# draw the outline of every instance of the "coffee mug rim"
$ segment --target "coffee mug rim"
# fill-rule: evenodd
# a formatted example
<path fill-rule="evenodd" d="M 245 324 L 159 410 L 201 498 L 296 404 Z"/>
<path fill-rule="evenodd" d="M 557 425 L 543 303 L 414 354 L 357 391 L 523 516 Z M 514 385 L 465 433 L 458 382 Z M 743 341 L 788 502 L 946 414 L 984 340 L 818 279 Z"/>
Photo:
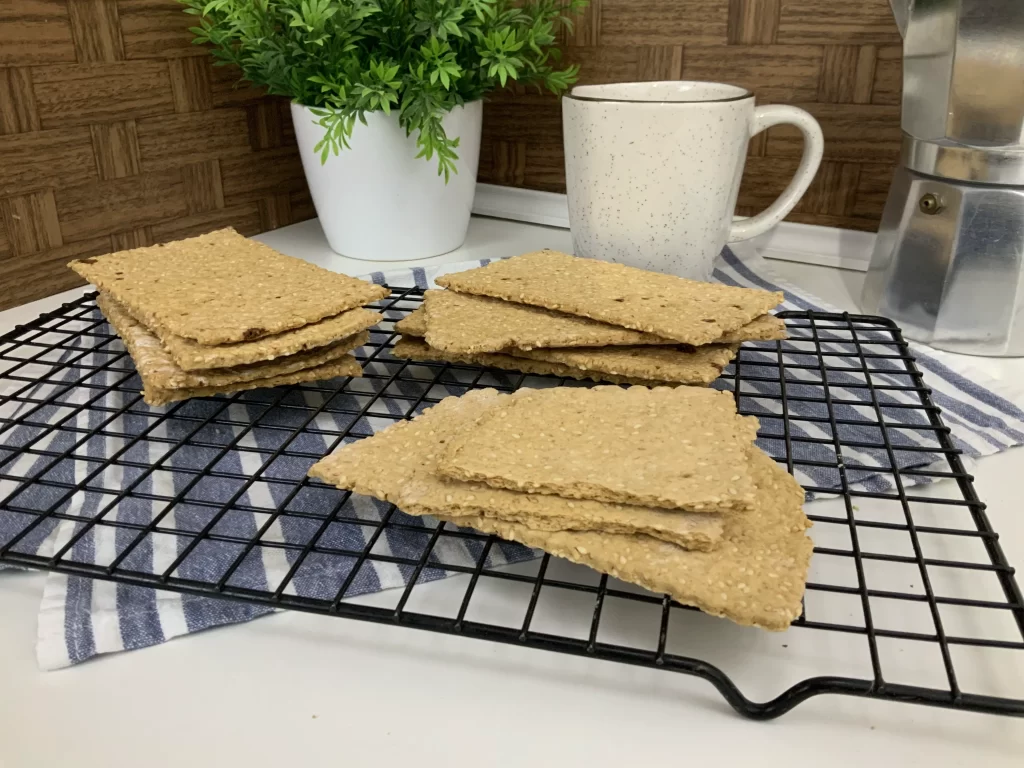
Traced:
<path fill-rule="evenodd" d="M 750 98 L 754 98 L 754 93 L 740 86 L 712 81 L 674 80 L 664 80 L 662 81 L 640 81 L 600 84 L 592 84 L 577 86 L 565 94 L 564 98 L 580 101 L 631 104 L 677 104 L 682 105 L 723 103 L 740 101 Z M 673 85 L 682 85 L 684 84 L 717 85 L 736 89 L 743 92 L 735 96 L 710 99 L 678 99 L 674 100 L 660 99 L 626 99 L 579 95 L 575 92 L 582 89 L 609 87 L 613 86 L 618 87 Z"/>

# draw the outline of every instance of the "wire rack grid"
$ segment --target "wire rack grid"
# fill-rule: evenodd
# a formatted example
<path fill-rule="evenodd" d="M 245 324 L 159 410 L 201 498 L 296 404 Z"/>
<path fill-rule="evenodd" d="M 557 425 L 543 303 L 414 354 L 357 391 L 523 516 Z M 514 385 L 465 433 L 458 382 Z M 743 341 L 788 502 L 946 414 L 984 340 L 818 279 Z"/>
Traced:
<path fill-rule="evenodd" d="M 185 593 L 413 627 L 695 675 L 709 681 L 740 714 L 772 719 L 818 693 L 849 694 L 999 714 L 1024 715 L 1024 682 L 1005 675 L 1024 653 L 1024 600 L 968 474 L 898 328 L 885 318 L 809 312 L 785 312 L 789 341 L 746 344 L 717 385 L 734 390 L 740 412 L 760 417 L 759 444 L 798 477 L 808 492 L 824 500 L 809 508 L 816 546 L 802 615 L 784 635 L 740 628 L 615 579 L 483 534 L 417 516 L 313 482 L 304 472 L 326 452 L 414 414 L 447 396 L 480 387 L 579 386 L 580 382 L 447 363 L 413 363 L 392 358 L 393 322 L 419 305 L 421 289 L 397 289 L 378 305 L 387 318 L 358 353 L 365 376 L 147 407 L 131 360 L 88 294 L 0 338 L 0 563 Z M 459 588 L 438 592 L 430 582 L 454 575 Z M 101 562 L 96 541 L 110 539 Z"/>

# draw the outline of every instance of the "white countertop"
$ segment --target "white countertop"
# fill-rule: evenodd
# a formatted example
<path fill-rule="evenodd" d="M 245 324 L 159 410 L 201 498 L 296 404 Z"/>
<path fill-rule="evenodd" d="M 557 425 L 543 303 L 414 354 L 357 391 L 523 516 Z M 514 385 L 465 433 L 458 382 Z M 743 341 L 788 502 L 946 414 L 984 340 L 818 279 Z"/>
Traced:
<path fill-rule="evenodd" d="M 657 766 L 713 760 L 724 765 L 951 765 L 1019 766 L 1024 752 L 1024 721 L 840 696 L 816 696 L 774 722 L 754 723 L 735 715 L 708 683 L 686 676 L 409 629 L 288 612 L 179 639 L 157 647 L 105 657 L 59 672 L 40 673 L 35 662 L 36 620 L 44 577 L 37 573 L 0 574 L 0 768 L 65 765 L 87 768 L 230 765 L 524 766 L 528 765 Z M 972 472 L 1011 563 L 1024 564 L 1024 522 L 1019 514 L 1019 478 L 1024 472 L 1024 453 L 1018 449 L 981 460 Z M 419 264 L 511 255 L 540 247 L 572 250 L 568 231 L 488 219 L 474 219 L 467 244 L 460 251 Z M 775 260 L 777 274 L 836 305 L 854 310 L 863 274 Z M 361 263 L 329 254 L 315 220 L 260 236 L 277 249 L 353 274 L 404 266 Z M 78 289 L 0 314 L 0 333 L 81 293 Z M 1024 374 L 1024 361 L 983 360 L 975 363 L 993 376 L 1012 381 Z M 1024 671 L 1019 652 L 998 672 L 1024 685 Z M 465 589 L 463 577 L 427 585 L 438 594 Z M 757 669 L 748 671 L 757 690 Z"/>

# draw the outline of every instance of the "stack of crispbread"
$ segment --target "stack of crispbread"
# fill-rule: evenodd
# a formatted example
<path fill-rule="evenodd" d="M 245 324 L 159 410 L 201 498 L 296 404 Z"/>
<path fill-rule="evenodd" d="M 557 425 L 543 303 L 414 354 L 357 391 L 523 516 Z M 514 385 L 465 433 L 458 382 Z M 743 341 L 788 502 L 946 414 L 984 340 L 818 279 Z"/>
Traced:
<path fill-rule="evenodd" d="M 539 251 L 436 279 L 447 291 L 427 291 L 423 305 L 395 326 L 403 335 L 394 348 L 394 356 L 418 360 L 436 360 L 483 365 L 535 374 L 546 374 L 616 383 L 652 385 L 707 385 L 717 378 L 735 355 L 740 341 L 785 339 L 785 324 L 767 313 L 782 301 L 783 294 L 688 280 L 611 263 L 573 257 L 553 251 Z"/>
<path fill-rule="evenodd" d="M 445 399 L 411 421 L 401 422 L 363 440 L 344 446 L 314 466 L 309 474 L 337 486 L 394 503 L 407 513 L 432 516 L 542 549 L 742 624 L 782 631 L 799 615 L 813 542 L 804 533 L 810 524 L 802 511 L 803 491 L 789 474 L 755 446 L 757 419 L 737 415 L 732 395 L 709 388 L 606 387 L 521 390 L 509 396 L 487 389 Z"/>
<path fill-rule="evenodd" d="M 73 262 L 68 266 L 101 290 L 97 303 L 126 346 L 142 379 L 144 401 L 151 405 L 241 390 L 361 375 L 361 367 L 350 351 L 368 342 L 367 329 L 383 319 L 380 314 L 360 307 L 389 294 L 387 289 L 289 257 L 226 228 L 181 241 L 120 252 Z"/>

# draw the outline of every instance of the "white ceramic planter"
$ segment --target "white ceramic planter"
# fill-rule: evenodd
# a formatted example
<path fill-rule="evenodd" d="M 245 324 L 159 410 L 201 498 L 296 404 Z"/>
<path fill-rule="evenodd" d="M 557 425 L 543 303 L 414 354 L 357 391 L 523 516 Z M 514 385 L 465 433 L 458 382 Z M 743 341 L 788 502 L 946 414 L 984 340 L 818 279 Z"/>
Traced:
<path fill-rule="evenodd" d="M 482 101 L 477 101 L 452 110 L 442 122 L 448 137 L 459 136 L 457 171 L 447 183 L 437 172 L 437 160 L 417 158 L 416 133 L 406 136 L 395 111 L 389 116 L 381 112 L 366 113 L 367 126 L 356 120 L 349 149 L 342 149 L 337 156 L 331 154 L 323 166 L 313 148 L 323 138 L 323 130 L 309 109 L 292 102 L 291 111 L 305 174 L 319 219 L 331 249 L 344 256 L 373 261 L 393 261 L 427 258 L 454 250 L 464 242 L 472 208 L 478 166 L 482 123 Z"/>

